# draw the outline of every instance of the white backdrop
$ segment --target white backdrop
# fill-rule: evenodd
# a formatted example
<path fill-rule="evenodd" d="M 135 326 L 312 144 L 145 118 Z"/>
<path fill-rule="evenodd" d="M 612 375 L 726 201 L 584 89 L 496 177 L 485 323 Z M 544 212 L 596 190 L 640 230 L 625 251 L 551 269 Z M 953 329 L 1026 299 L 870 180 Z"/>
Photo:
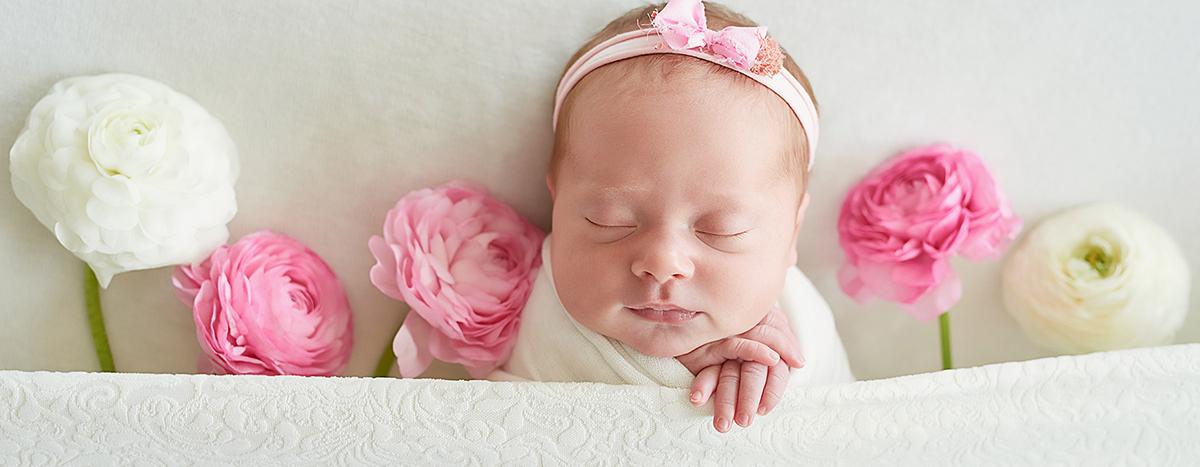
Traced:
<path fill-rule="evenodd" d="M 6 181 L 0 184 L 0 369 L 96 370 L 81 293 L 82 263 L 70 256 L 12 195 L 6 155 L 32 106 L 59 78 L 120 70 L 157 79 L 193 97 L 227 125 L 242 154 L 238 215 L 231 224 L 232 239 L 267 227 L 297 237 L 325 257 L 346 285 L 355 314 L 355 347 L 348 374 L 367 375 L 402 319 L 398 305 L 371 287 L 367 273 L 373 262 L 365 240 L 380 231 L 385 212 L 405 192 L 458 177 L 478 180 L 546 229 L 551 206 L 542 179 L 551 144 L 550 117 L 554 84 L 570 53 L 609 20 L 639 1 L 394 2 L 170 1 L 79 2 L 10 0 L 0 3 L 0 161 Z M 1200 4 L 1183 0 L 1155 2 L 1152 9 L 1120 1 L 911 1 L 903 2 L 731 1 L 727 3 L 767 26 L 809 74 L 823 111 L 822 147 L 812 182 L 814 198 L 800 244 L 800 265 L 831 304 L 857 376 L 875 378 L 939 369 L 936 322 L 919 323 L 888 304 L 855 305 L 837 287 L 836 213 L 845 189 L 875 164 L 904 148 L 939 140 L 974 149 L 986 159 L 1027 225 L 1073 204 L 1103 200 L 1121 201 L 1164 225 L 1180 242 L 1193 268 L 1200 264 L 1200 218 L 1190 183 L 1200 167 Z M 167 269 L 120 274 L 102 296 L 118 370 L 133 372 L 193 372 L 198 351 L 189 310 L 173 297 Z M 966 366 L 1052 355 L 1031 345 L 999 303 L 999 264 L 956 263 L 966 292 L 951 316 L 956 364 Z M 1191 314 L 1175 342 L 1200 342 L 1200 317 Z M 462 376 L 455 367 L 434 366 L 433 376 Z M 1192 304 L 1200 302 L 1200 274 L 1193 274 Z"/>

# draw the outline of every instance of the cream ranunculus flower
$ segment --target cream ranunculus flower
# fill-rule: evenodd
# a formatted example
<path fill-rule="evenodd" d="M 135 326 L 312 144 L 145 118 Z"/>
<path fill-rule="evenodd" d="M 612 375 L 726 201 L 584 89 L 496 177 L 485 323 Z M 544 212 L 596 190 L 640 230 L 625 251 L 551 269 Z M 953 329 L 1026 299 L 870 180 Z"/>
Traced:
<path fill-rule="evenodd" d="M 236 213 L 234 187 L 239 171 L 237 151 L 224 126 L 196 102 L 156 81 L 124 73 L 70 78 L 56 83 L 48 94 L 36 104 L 10 152 L 12 181 L 16 195 L 57 238 L 61 244 L 90 265 L 105 288 L 114 274 L 122 272 L 199 261 L 228 239 L 227 224 Z"/>
<path fill-rule="evenodd" d="M 1190 272 L 1179 246 L 1162 228 L 1138 213 L 1114 204 L 1100 203 L 1071 209 L 1044 220 L 1014 250 L 1003 268 L 1003 295 L 1006 307 L 1034 342 L 1060 352 L 1081 353 L 1166 344 L 1170 343 L 1188 311 Z"/>

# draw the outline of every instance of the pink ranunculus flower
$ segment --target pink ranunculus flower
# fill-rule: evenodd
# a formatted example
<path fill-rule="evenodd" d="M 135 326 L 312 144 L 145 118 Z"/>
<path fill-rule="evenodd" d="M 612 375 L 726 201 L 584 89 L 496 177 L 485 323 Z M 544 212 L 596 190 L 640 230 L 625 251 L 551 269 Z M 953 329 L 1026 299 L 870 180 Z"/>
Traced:
<path fill-rule="evenodd" d="M 507 359 L 515 342 L 520 313 L 528 299 L 536 271 L 541 266 L 540 249 L 545 234 L 524 219 L 509 206 L 491 197 L 483 187 L 468 182 L 452 181 L 436 188 L 417 190 L 401 198 L 386 216 L 383 236 L 372 236 L 368 245 L 377 262 L 370 270 L 371 283 L 388 296 L 405 302 L 412 308 L 392 343 L 401 377 L 415 377 L 427 368 L 432 358 L 464 365 L 473 377 L 482 377 Z"/>
<path fill-rule="evenodd" d="M 850 189 L 843 203 L 838 222 L 839 240 L 847 259 L 839 273 L 839 281 L 843 290 L 858 302 L 865 302 L 874 297 L 898 303 L 918 320 L 929 320 L 949 310 L 961 298 L 961 285 L 950 264 L 950 258 L 957 253 L 971 260 L 996 259 L 1021 229 L 1021 224 L 989 171 L 974 152 L 940 143 L 910 150 L 898 155 L 875 169 Z"/>
<path fill-rule="evenodd" d="M 273 375 L 332 376 L 342 371 L 348 361 L 352 345 L 352 315 L 348 300 L 334 272 L 315 252 L 288 236 L 265 230 L 245 236 L 233 245 L 221 246 L 201 263 L 175 268 L 172 282 L 181 301 L 193 308 L 197 336 L 210 365 L 200 365 L 223 373 Z"/>

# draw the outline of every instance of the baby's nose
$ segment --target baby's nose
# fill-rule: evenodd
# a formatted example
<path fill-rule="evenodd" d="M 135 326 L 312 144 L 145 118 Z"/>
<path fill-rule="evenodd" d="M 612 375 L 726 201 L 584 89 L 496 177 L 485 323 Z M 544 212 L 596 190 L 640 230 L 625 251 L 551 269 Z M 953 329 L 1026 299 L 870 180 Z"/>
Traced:
<path fill-rule="evenodd" d="M 640 258 L 632 263 L 631 271 L 636 276 L 640 278 L 652 279 L 660 284 L 664 284 L 672 279 L 681 280 L 690 278 L 694 272 L 694 263 L 690 260 L 685 252 L 677 248 L 651 247 Z"/>

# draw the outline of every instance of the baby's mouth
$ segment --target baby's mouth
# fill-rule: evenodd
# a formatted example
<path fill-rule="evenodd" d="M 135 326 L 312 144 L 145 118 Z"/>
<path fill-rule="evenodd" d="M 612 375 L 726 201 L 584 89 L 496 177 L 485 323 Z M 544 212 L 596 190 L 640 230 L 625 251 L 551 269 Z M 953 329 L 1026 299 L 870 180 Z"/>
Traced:
<path fill-rule="evenodd" d="M 643 305 L 641 306 L 635 306 L 625 307 L 625 309 L 630 311 L 642 318 L 650 321 L 669 324 L 681 324 L 689 321 L 697 316 L 700 312 L 689 310 L 684 308 L 667 305 Z"/>

